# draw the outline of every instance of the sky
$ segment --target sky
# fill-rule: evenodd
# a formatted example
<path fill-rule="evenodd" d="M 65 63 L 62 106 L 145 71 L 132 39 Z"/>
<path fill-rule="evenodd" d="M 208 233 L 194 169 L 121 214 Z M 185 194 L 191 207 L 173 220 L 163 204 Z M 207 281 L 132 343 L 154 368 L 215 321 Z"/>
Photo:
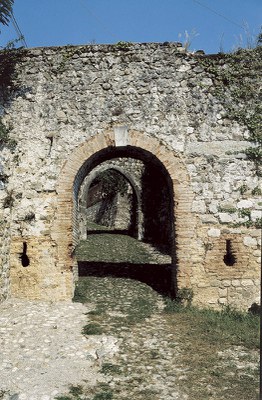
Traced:
<path fill-rule="evenodd" d="M 203 50 L 208 54 L 221 51 L 228 52 L 240 47 L 246 47 L 255 42 L 255 38 L 259 32 L 262 24 L 262 0 L 14 0 L 14 16 L 20 30 L 23 34 L 28 47 L 56 46 L 86 44 L 95 44 L 116 43 L 120 41 L 135 42 L 174 42 L 178 41 L 184 43 L 190 39 L 190 51 Z M 11 22 L 8 27 L 0 26 L 0 46 L 4 46 L 8 41 L 19 37 Z"/>

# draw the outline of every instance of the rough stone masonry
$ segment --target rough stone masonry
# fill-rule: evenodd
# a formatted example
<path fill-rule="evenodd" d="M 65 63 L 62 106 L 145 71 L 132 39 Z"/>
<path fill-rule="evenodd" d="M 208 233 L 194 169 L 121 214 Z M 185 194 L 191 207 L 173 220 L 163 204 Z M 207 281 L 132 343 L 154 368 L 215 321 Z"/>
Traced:
<path fill-rule="evenodd" d="M 188 53 L 177 43 L 139 44 L 120 43 L 115 45 L 93 45 L 27 49 L 14 67 L 12 81 L 1 85 L 1 120 L 8 131 L 8 140 L 1 142 L 0 165 L 0 240 L 1 249 L 0 284 L 0 300 L 12 297 L 58 301 L 72 299 L 77 272 L 77 266 L 73 251 L 79 239 L 78 212 L 78 197 L 86 177 L 100 164 L 114 158 L 135 158 L 165 171 L 172 205 L 172 253 L 177 289 L 193 289 L 193 304 L 218 308 L 223 304 L 246 309 L 259 300 L 260 276 L 260 233 L 258 222 L 261 217 L 261 188 L 255 164 L 246 157 L 245 150 L 251 145 L 247 140 L 250 134 L 247 126 L 229 115 L 225 105 L 215 93 L 215 75 L 204 67 L 203 60 L 211 60 L 218 70 L 227 70 L 227 57 Z M 259 75 L 255 86 L 259 87 Z M 225 95 L 228 90 L 225 82 Z"/>

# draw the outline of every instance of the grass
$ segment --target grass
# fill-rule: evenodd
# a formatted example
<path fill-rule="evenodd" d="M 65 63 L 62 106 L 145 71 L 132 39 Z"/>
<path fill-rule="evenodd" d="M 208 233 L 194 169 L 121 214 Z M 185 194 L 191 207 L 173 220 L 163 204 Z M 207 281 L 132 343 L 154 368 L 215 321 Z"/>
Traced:
<path fill-rule="evenodd" d="M 101 368 L 101 373 L 105 374 L 106 375 L 110 375 L 119 374 L 121 373 L 121 369 L 119 365 L 114 364 L 110 363 L 104 363 Z"/>
<path fill-rule="evenodd" d="M 166 298 L 166 306 L 164 310 L 166 314 L 177 313 L 182 313 L 192 324 L 191 331 L 196 332 L 197 330 L 197 334 L 209 339 L 210 342 L 216 342 L 233 345 L 244 346 L 247 348 L 254 349 L 259 348 L 260 344 L 259 335 L 259 316 L 229 308 L 225 308 L 221 311 L 217 311 L 209 309 L 204 309 L 200 310 L 195 307 L 184 307 L 180 304 Z"/>
<path fill-rule="evenodd" d="M 82 332 L 85 335 L 101 335 L 103 332 L 103 330 L 99 324 L 95 323 L 89 323 L 83 327 Z"/>
<path fill-rule="evenodd" d="M 109 231 L 113 229 L 110 227 L 108 227 L 104 225 L 100 225 L 96 223 L 91 221 L 87 221 L 87 231 L 92 230 L 90 231 L 94 230 L 98 230 L 99 231 L 103 230 L 107 230 Z"/>
<path fill-rule="evenodd" d="M 99 333 L 112 334 L 119 332 L 123 326 L 127 328 L 143 322 L 152 315 L 156 308 L 156 302 L 153 290 L 147 290 L 149 289 L 146 285 L 138 287 L 136 281 L 130 279 L 105 277 L 107 278 L 84 277 L 80 279 L 75 292 L 74 301 L 89 302 L 91 297 L 96 308 L 87 314 L 92 319 L 91 328 L 87 327 L 83 333 L 88 334 L 95 324 L 94 330 L 99 327 Z"/>
<path fill-rule="evenodd" d="M 95 394 L 95 397 L 94 395 L 93 400 L 109 400 L 113 399 L 113 393 L 110 391 L 104 391 L 106 392 L 102 392 Z"/>
<path fill-rule="evenodd" d="M 192 307 L 184 307 L 167 299 L 165 311 L 171 328 L 178 324 L 184 340 L 180 345 L 181 350 L 180 365 L 188 367 L 181 385 L 186 391 L 190 397 L 196 400 L 213 399 L 234 399 L 253 400 L 258 399 L 258 391 L 259 371 L 255 355 L 259 345 L 259 316 L 241 312 L 227 308 L 221 311 L 202 310 Z"/>
<path fill-rule="evenodd" d="M 72 400 L 72 397 L 67 395 L 62 395 L 60 396 L 61 395 L 55 397 L 56 400 Z"/>
<path fill-rule="evenodd" d="M 76 249 L 75 254 L 78 261 L 108 262 L 112 263 L 117 262 L 126 262 L 139 264 L 140 263 L 149 263 L 153 261 L 152 257 L 141 245 L 139 241 L 127 235 L 104 233 L 100 233 L 99 235 L 95 234 L 88 235 L 86 240 L 80 242 Z"/>
<path fill-rule="evenodd" d="M 165 299 L 145 284 L 129 279 L 105 277 L 87 277 L 80 279 L 76 292 L 75 300 L 89 303 L 91 298 L 93 310 L 87 313 L 88 323 L 88 335 L 91 327 L 102 329 L 104 335 L 113 335 L 120 339 L 120 348 L 114 357 L 110 356 L 103 359 L 99 372 L 106 383 L 99 383 L 93 388 L 84 390 L 82 395 L 75 388 L 75 393 L 69 391 L 68 395 L 58 400 L 123 400 L 123 398 L 139 400 L 162 400 L 166 398 L 177 398 L 184 400 L 186 394 L 189 400 L 258 400 L 259 379 L 258 360 L 259 334 L 259 316 L 226 308 L 220 312 L 212 310 L 200 310 L 192 306 L 184 306 L 169 299 Z"/>
<path fill-rule="evenodd" d="M 93 389 L 85 390 L 82 385 L 70 385 L 68 395 L 64 395 L 58 396 L 55 397 L 56 400 L 112 400 L 113 398 L 113 394 L 111 390 L 109 385 L 105 383 L 99 383 Z"/>
<path fill-rule="evenodd" d="M 82 386 L 80 385 L 70 385 L 69 389 L 69 393 L 68 395 L 56 396 L 56 400 L 80 400 L 82 395 L 84 394 L 84 390 Z"/>

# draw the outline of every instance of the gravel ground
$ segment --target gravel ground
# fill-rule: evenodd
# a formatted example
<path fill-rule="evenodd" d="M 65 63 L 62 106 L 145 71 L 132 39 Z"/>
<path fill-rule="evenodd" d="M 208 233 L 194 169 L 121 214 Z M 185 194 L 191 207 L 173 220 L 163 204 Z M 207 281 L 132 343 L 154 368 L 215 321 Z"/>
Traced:
<path fill-rule="evenodd" d="M 185 365 L 184 357 L 189 344 L 185 345 L 191 338 L 189 332 L 182 329 L 179 323 L 170 325 L 170 319 L 163 313 L 164 303 L 163 297 L 146 284 L 132 279 L 90 276 L 81 280 L 85 284 L 80 283 L 74 303 L 49 303 L 11 299 L 0 305 L 0 400 L 171 400 L 195 400 L 184 392 L 184 386 L 191 375 L 191 365 Z M 231 374 L 248 369 L 244 378 L 253 379 L 253 371 L 258 365 L 258 351 L 235 347 L 219 349 L 216 359 L 215 372 L 222 370 L 224 374 Z M 223 396 L 216 396 L 214 388 L 210 388 L 211 396 L 204 399 L 225 400 L 229 391 L 225 388 Z M 82 329 L 91 326 L 99 329 L 98 334 L 84 335 Z M 209 381 L 209 371 L 203 370 L 201 374 L 203 382 Z M 255 399 L 257 390 L 252 388 L 249 399 Z M 232 377 L 234 385 L 238 384 L 237 378 Z M 202 349 L 197 348 L 196 355 Z M 192 360 L 193 370 L 196 364 Z"/>
<path fill-rule="evenodd" d="M 87 338 L 80 333 L 87 320 L 86 312 L 91 308 L 79 303 L 47 303 L 27 301 L 12 299 L 0 304 L 0 398 L 16 400 L 36 400 L 40 399 L 45 400 L 54 399 L 56 395 L 66 390 L 69 384 L 78 385 L 86 379 L 91 386 L 96 385 L 98 374 L 98 366 L 96 353 L 105 347 L 108 352 L 113 355 L 118 348 L 113 339 L 109 337 L 93 337 Z"/>

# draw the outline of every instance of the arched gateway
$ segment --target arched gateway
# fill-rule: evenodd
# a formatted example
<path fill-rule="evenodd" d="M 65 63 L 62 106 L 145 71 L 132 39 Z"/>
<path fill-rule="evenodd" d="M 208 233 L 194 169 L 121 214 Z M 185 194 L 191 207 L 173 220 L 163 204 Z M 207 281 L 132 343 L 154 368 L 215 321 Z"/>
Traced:
<path fill-rule="evenodd" d="M 56 242 L 57 252 L 56 268 L 60 270 L 65 279 L 66 288 L 62 291 L 67 298 L 72 297 L 74 287 L 73 276 L 77 274 L 76 261 L 72 255 L 74 249 L 78 241 L 77 200 L 79 188 L 85 177 L 93 168 L 104 160 L 112 158 L 112 154 L 139 158 L 143 157 L 155 160 L 167 173 L 170 182 L 171 192 L 174 197 L 172 204 L 174 208 L 170 216 L 173 220 L 169 222 L 173 228 L 172 242 L 172 251 L 174 274 L 174 280 L 182 287 L 188 286 L 191 267 L 192 253 L 194 248 L 192 240 L 194 227 L 194 219 L 190 211 L 193 194 L 190 188 L 188 175 L 181 159 L 163 145 L 156 139 L 147 136 L 137 131 L 129 130 L 125 127 L 117 127 L 109 131 L 95 135 L 75 149 L 63 166 L 58 182 L 57 189 L 58 199 L 57 203 L 56 220 L 52 232 L 52 239 Z"/>
<path fill-rule="evenodd" d="M 261 192 L 257 164 L 250 159 L 250 144 L 246 139 L 253 134 L 249 125 L 227 112 L 227 96 L 217 96 L 218 87 L 223 93 L 223 80 L 216 79 L 230 65 L 234 66 L 236 61 L 222 56 L 190 54 L 175 43 L 136 43 L 124 48 L 115 45 L 83 46 L 29 49 L 24 52 L 13 78 L 12 91 L 2 98 L 2 122 L 6 129 L 1 142 L 0 181 L 0 302 L 9 297 L 58 301 L 72 299 L 76 278 L 84 275 L 93 261 L 100 269 L 102 261 L 92 258 L 89 243 L 94 244 L 96 234 L 101 248 L 109 234 L 103 232 L 103 226 L 115 231 L 113 237 L 128 235 L 110 248 L 116 250 L 127 240 L 126 248 L 142 249 L 160 251 L 159 258 L 131 259 L 130 268 L 137 264 L 147 275 L 154 261 L 158 273 L 153 278 L 161 279 L 164 264 L 168 273 L 162 282 L 174 281 L 180 291 L 179 297 L 193 296 L 193 305 L 220 309 L 226 305 L 247 310 L 252 304 L 260 302 L 261 238 Z M 122 183 L 110 192 L 105 191 L 106 174 L 114 173 Z M 110 253 L 105 266 L 115 263 L 122 274 L 129 259 L 122 261 Z M 235 93 L 235 81 L 225 83 L 228 93 Z M 254 89 L 259 87 L 260 74 L 254 72 Z M 248 106 L 250 114 L 255 115 L 256 101 Z M 101 255 L 93 245 L 93 254 Z M 256 89 L 252 98 L 258 98 Z M 244 108 L 248 104 L 239 100 Z"/>

